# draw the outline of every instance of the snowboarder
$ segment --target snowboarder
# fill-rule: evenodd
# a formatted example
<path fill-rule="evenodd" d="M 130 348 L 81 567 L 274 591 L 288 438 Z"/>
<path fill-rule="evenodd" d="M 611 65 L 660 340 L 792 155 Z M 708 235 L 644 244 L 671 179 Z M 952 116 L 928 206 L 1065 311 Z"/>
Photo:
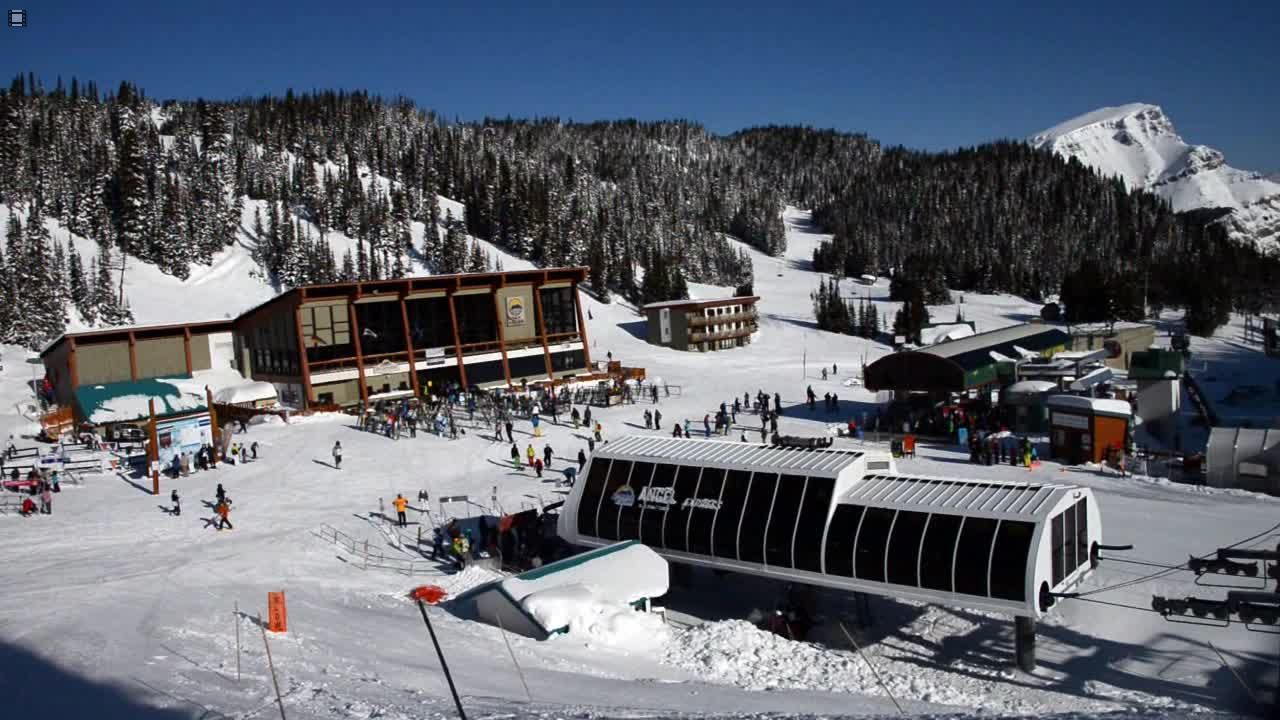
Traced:
<path fill-rule="evenodd" d="M 336 441 L 332 451 L 332 455 L 335 469 L 340 469 L 342 458 L 342 449 L 340 441 Z"/>
<path fill-rule="evenodd" d="M 215 511 L 218 516 L 218 521 L 215 529 L 220 531 L 224 529 L 234 529 L 229 519 L 229 503 L 224 500 L 218 503 L 215 507 Z"/>
<path fill-rule="evenodd" d="M 181 512 L 179 494 L 176 488 L 171 491 L 171 495 L 170 497 L 172 504 L 171 514 L 175 516 L 180 516 Z"/>
<path fill-rule="evenodd" d="M 511 445 L 510 454 L 514 470 L 519 471 L 521 470 L 520 455 L 517 447 L 513 442 Z"/>
<path fill-rule="evenodd" d="M 399 527 L 407 527 L 406 513 L 407 501 L 402 495 L 398 493 L 392 504 L 396 510 L 397 514 L 397 523 Z"/>
<path fill-rule="evenodd" d="M 543 453 L 545 466 L 549 469 L 551 468 L 553 456 L 553 448 L 548 444 L 544 446 L 544 451 Z"/>
<path fill-rule="evenodd" d="M 582 449 L 579 449 L 577 456 L 577 460 L 580 472 L 584 469 L 587 459 L 586 455 Z"/>
<path fill-rule="evenodd" d="M 661 430 L 660 424 L 662 417 L 661 411 L 655 409 L 653 414 L 654 422 L 654 430 Z"/>

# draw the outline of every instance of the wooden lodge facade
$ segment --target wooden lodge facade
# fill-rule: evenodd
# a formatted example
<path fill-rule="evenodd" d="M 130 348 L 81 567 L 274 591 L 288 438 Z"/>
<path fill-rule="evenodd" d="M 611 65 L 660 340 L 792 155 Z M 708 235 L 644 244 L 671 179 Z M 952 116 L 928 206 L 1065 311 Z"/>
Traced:
<path fill-rule="evenodd" d="M 452 275 L 307 286 L 287 291 L 231 320 L 70 333 L 51 344 L 41 355 L 60 403 L 71 403 L 76 386 L 185 375 L 200 370 L 234 367 L 246 378 L 273 383 L 284 402 L 300 407 L 345 406 L 386 398 L 421 396 L 455 383 L 465 387 L 508 386 L 575 375 L 586 370 L 591 360 L 577 285 L 586 280 L 586 267 Z"/>

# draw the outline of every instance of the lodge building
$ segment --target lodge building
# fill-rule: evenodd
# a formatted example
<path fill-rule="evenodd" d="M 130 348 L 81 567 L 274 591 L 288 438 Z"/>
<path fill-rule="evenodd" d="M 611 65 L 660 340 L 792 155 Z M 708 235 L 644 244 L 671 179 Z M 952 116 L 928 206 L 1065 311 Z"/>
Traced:
<path fill-rule="evenodd" d="M 586 279 L 586 267 L 436 276 L 307 286 L 289 290 L 232 319 L 212 322 L 128 327 L 62 335 L 40 354 L 60 404 L 73 405 L 77 388 L 161 377 L 189 377 L 197 371 L 236 368 L 245 378 L 273 383 L 284 402 L 300 407 L 345 406 L 386 398 L 419 396 L 454 383 L 467 387 L 507 386 L 575 375 L 588 369 L 590 357 L 577 285 Z"/>
<path fill-rule="evenodd" d="M 730 349 L 747 345 L 757 329 L 758 316 L 756 308 L 759 296 L 747 296 L 712 299 L 675 300 L 651 303 L 642 307 L 647 316 L 646 338 L 649 343 L 683 350 L 704 352 Z"/>

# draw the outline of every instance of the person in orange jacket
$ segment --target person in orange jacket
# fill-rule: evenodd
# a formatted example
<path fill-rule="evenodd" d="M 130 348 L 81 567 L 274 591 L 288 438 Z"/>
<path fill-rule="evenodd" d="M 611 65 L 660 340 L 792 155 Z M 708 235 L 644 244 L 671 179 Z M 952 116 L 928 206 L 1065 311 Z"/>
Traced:
<path fill-rule="evenodd" d="M 397 514 L 397 524 L 401 527 L 406 527 L 407 525 L 406 515 L 407 501 L 401 494 L 398 494 L 392 503 L 396 510 Z"/>
<path fill-rule="evenodd" d="M 229 520 L 229 504 L 225 499 L 215 506 L 215 511 L 220 518 L 216 527 L 219 531 L 223 529 L 234 529 Z"/>

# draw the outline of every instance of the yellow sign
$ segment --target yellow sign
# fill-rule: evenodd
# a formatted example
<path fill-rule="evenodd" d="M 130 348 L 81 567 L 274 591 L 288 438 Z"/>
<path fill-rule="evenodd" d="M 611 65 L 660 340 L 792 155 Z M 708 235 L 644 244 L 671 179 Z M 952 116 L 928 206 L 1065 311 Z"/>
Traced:
<path fill-rule="evenodd" d="M 506 324 L 509 327 L 522 326 L 526 323 L 526 312 L 524 300 L 521 296 L 515 295 L 506 298 Z"/>

